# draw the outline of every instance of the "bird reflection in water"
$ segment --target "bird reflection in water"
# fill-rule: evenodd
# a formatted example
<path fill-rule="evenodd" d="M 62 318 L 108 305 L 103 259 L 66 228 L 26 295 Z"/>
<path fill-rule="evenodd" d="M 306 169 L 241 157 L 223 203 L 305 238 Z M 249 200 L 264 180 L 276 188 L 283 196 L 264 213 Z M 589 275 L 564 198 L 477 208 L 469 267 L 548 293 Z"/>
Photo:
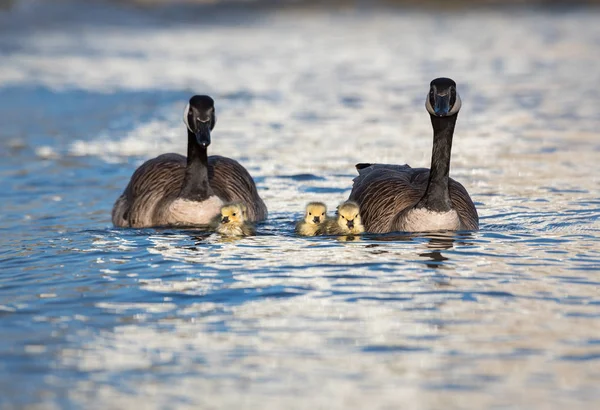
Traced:
<path fill-rule="evenodd" d="M 201 245 L 205 245 L 223 243 L 234 243 L 247 238 L 243 236 L 238 236 L 220 235 L 213 232 L 203 232 L 201 233 L 194 233 L 190 235 L 190 239 L 194 240 L 197 246 Z"/>
<path fill-rule="evenodd" d="M 367 235 L 366 238 L 372 241 L 389 242 L 420 242 L 425 239 L 424 244 L 428 251 L 419 253 L 418 256 L 427 259 L 425 263 L 427 267 L 437 269 L 444 266 L 444 262 L 450 259 L 442 254 L 442 251 L 450 249 L 457 245 L 470 245 L 469 239 L 472 238 L 472 233 L 468 232 L 457 233 L 452 231 L 446 232 L 424 233 L 421 234 L 415 233 L 394 233 L 378 235 Z M 382 249 L 373 249 L 372 253 L 377 254 L 390 252 Z M 377 244 L 368 244 L 366 248 L 377 248 L 382 245 Z"/>
<path fill-rule="evenodd" d="M 345 235 L 333 236 L 338 242 L 356 242 L 362 240 L 380 242 L 414 242 L 421 243 L 425 246 L 426 250 L 416 254 L 420 257 L 425 259 L 425 264 L 428 268 L 437 269 L 444 267 L 446 261 L 450 260 L 450 258 L 442 254 L 443 251 L 451 249 L 456 245 L 464 246 L 473 245 L 469 240 L 474 236 L 469 232 L 464 232 L 458 233 L 449 231 L 447 232 L 423 233 L 422 234 L 412 233 L 369 234 L 357 235 Z M 190 230 L 186 232 L 196 244 L 189 250 L 197 250 L 196 246 L 218 243 L 234 243 L 247 238 L 241 237 L 236 237 L 215 235 L 214 232 L 199 230 Z M 391 252 L 378 243 L 367 243 L 364 248 L 370 249 L 372 254 L 383 254 Z"/>
<path fill-rule="evenodd" d="M 339 235 L 341 236 L 336 236 L 336 240 L 342 242 L 354 242 L 362 240 L 360 239 L 362 238 L 358 235 Z"/>
<path fill-rule="evenodd" d="M 454 232 L 440 232 L 438 233 L 425 234 L 420 237 L 428 239 L 425 246 L 432 251 L 429 251 L 417 254 L 421 257 L 430 259 L 425 262 L 427 267 L 436 269 L 444 266 L 444 262 L 450 259 L 442 254 L 441 251 L 453 248 L 455 244 L 462 245 L 469 245 L 470 243 L 466 241 L 473 235 L 468 232 L 458 234 Z"/>

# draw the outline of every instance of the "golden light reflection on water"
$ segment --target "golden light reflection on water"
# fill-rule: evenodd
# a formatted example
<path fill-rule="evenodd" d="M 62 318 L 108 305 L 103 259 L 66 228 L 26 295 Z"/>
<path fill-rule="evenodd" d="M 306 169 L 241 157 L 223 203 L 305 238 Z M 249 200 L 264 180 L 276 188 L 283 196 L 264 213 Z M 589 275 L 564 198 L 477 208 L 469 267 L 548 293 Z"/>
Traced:
<path fill-rule="evenodd" d="M 70 404 L 90 408 L 240 408 L 251 409 L 312 408 L 590 408 L 599 401 L 600 319 L 599 279 L 600 187 L 597 96 L 589 87 L 600 82 L 597 12 L 547 13 L 472 12 L 459 15 L 376 11 L 336 15 L 321 13 L 263 15 L 259 23 L 114 26 L 88 25 L 78 36 L 54 26 L 39 29 L 46 35 L 22 35 L 0 74 L 0 84 L 35 85 L 60 90 L 74 86 L 99 99 L 101 94 L 173 89 L 214 94 L 220 114 L 210 151 L 238 158 L 253 173 L 270 210 L 270 220 L 258 226 L 258 236 L 231 240 L 195 230 L 110 230 L 109 208 L 138 161 L 165 151 L 186 151 L 180 117 L 184 104 L 141 94 L 145 119 L 124 133 L 119 126 L 137 108 L 118 108 L 101 135 L 77 135 L 77 141 L 55 144 L 34 174 L 44 174 L 53 166 L 71 171 L 61 160 L 95 164 L 103 172 L 78 184 L 67 178 L 29 202 L 19 197 L 30 218 L 19 215 L 10 239 L 25 262 L 18 282 L 7 274 L 7 302 L 0 301 L 0 312 L 32 314 L 33 331 L 48 331 L 54 344 L 29 343 L 25 356 L 58 372 L 31 388 L 37 392 L 62 391 Z M 324 200 L 331 209 L 348 196 L 356 162 L 373 161 L 428 166 L 432 131 L 423 104 L 429 81 L 440 74 L 456 78 L 463 100 L 453 147 L 452 176 L 464 183 L 478 205 L 481 232 L 445 234 L 299 238 L 293 235 L 293 224 L 308 201 Z M 95 232 L 80 217 L 90 195 L 101 204 L 94 209 Z M 34 289 L 35 298 L 21 288 L 23 282 Z M 61 194 L 61 206 L 47 199 Z"/>

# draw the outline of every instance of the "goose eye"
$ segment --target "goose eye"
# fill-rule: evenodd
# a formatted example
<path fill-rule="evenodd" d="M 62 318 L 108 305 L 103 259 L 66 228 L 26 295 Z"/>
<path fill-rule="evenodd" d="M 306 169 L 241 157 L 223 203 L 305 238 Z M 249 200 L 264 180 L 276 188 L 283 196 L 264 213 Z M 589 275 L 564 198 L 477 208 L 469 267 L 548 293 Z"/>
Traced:
<path fill-rule="evenodd" d="M 342 215 L 339 215 L 344 219 L 346 218 Z"/>
<path fill-rule="evenodd" d="M 325 215 L 324 211 L 321 215 L 323 215 L 321 216 Z"/>
<path fill-rule="evenodd" d="M 309 216 L 313 215 L 311 214 L 313 213 L 309 212 Z"/>
<path fill-rule="evenodd" d="M 236 213 L 232 213 L 232 216 L 236 216 Z"/>

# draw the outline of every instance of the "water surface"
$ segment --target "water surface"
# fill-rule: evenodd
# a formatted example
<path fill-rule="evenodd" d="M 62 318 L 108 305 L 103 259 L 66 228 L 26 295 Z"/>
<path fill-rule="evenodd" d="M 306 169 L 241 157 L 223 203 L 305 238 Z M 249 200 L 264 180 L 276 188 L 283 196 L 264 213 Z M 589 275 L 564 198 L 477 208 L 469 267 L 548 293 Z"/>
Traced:
<path fill-rule="evenodd" d="M 195 7 L 157 11 L 79 5 L 26 7 L 28 3 L 0 15 L 0 189 L 2 193 L 0 227 L 0 408 L 241 408 L 250 409 L 479 408 L 591 408 L 600 402 L 600 143 L 598 136 L 600 96 L 600 15 L 595 11 L 484 11 L 441 14 L 370 9 L 293 12 L 237 12 L 215 9 L 203 15 Z M 482 230 L 475 233 L 367 236 L 356 241 L 294 237 L 292 227 L 306 202 L 319 199 L 332 208 L 349 195 L 356 162 L 373 161 L 428 166 L 432 132 L 424 105 L 430 79 L 443 75 L 456 79 L 463 102 L 455 135 L 451 175 L 466 185 L 479 210 Z M 271 213 L 256 237 L 232 241 L 194 231 L 114 229 L 110 222 L 110 210 L 134 169 L 144 160 L 164 152 L 185 152 L 185 134 L 181 115 L 191 93 L 209 93 L 216 99 L 218 120 L 210 151 L 239 159 L 252 173 Z"/>

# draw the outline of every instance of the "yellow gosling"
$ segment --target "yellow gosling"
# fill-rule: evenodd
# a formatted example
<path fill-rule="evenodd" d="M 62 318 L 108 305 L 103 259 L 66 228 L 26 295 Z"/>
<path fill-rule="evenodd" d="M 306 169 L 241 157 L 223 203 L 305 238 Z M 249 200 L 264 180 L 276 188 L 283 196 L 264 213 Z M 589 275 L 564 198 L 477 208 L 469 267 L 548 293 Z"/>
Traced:
<path fill-rule="evenodd" d="M 222 207 L 219 215 L 215 218 L 214 225 L 216 225 L 215 231 L 225 236 L 250 236 L 255 235 L 256 232 L 254 227 L 251 223 L 247 221 L 247 206 L 241 203 L 231 203 L 233 204 L 228 204 Z"/>
<path fill-rule="evenodd" d="M 361 220 L 359 205 L 353 201 L 346 201 L 338 206 L 336 218 L 328 219 L 324 225 L 324 232 L 329 235 L 355 235 L 363 233 L 365 230 Z"/>
<path fill-rule="evenodd" d="M 307 236 L 313 236 L 317 235 L 322 225 L 326 220 L 327 216 L 327 209 L 325 204 L 320 202 L 312 202 L 307 204 L 304 219 L 296 223 L 295 231 L 298 235 Z"/>

